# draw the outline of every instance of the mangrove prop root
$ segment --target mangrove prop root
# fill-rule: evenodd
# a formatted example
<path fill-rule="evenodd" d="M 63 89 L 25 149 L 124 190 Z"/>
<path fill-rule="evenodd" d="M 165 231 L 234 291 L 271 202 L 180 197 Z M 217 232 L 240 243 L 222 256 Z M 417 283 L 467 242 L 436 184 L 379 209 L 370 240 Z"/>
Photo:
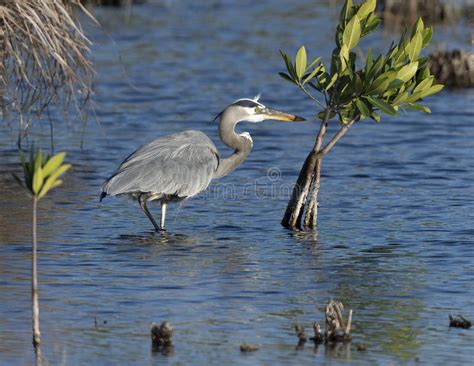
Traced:
<path fill-rule="evenodd" d="M 343 313 L 344 309 L 342 302 L 330 300 L 326 306 L 325 311 L 325 317 L 326 329 L 324 333 L 322 332 L 320 324 L 316 322 L 313 323 L 314 336 L 308 339 L 312 341 L 316 344 L 327 343 L 349 342 L 351 339 L 350 335 L 352 320 L 352 308 L 348 313 L 347 319 L 344 319 Z M 298 338 L 298 344 L 297 348 L 301 348 L 308 338 L 305 333 L 303 325 L 298 324 L 294 325 L 296 335 Z"/>
<path fill-rule="evenodd" d="M 155 323 L 152 323 L 150 328 L 151 332 L 151 337 L 153 345 L 160 347 L 166 347 L 172 345 L 172 337 L 174 329 L 172 325 L 168 321 L 163 321 L 159 326 Z"/>

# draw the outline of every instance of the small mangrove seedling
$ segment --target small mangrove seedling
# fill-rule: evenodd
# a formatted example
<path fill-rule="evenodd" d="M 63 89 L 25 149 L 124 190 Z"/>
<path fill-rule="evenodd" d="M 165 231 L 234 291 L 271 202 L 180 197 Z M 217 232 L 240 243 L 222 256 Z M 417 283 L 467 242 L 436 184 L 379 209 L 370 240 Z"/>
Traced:
<path fill-rule="evenodd" d="M 398 43 L 392 43 L 387 52 L 375 57 L 371 50 L 355 50 L 360 40 L 375 30 L 381 21 L 375 13 L 377 0 L 370 0 L 354 5 L 352 0 L 346 0 L 341 12 L 335 35 L 336 46 L 332 52 L 330 68 L 326 68 L 319 57 L 312 60 L 308 59 L 305 46 L 301 46 L 297 52 L 294 61 L 286 52 L 281 52 L 287 72 L 281 72 L 280 76 L 298 87 L 321 111 L 315 114 L 321 122 L 313 148 L 307 157 L 300 172 L 281 224 L 285 227 L 293 229 L 302 227 L 310 229 L 316 228 L 318 211 L 318 196 L 320 185 L 322 159 L 356 122 L 369 118 L 378 123 L 381 119 L 380 112 L 395 117 L 400 110 L 409 109 L 429 113 L 431 109 L 418 103 L 423 99 L 440 91 L 444 85 L 436 84 L 434 76 L 430 72 L 428 58 L 420 55 L 421 51 L 430 43 L 433 31 L 431 27 L 425 27 L 421 17 L 414 25 L 410 32 L 403 32 Z M 325 139 L 328 128 L 328 122 L 333 119 L 338 119 L 339 129 L 327 142 Z M 366 55 L 365 64 L 359 68 L 357 58 L 363 51 Z M 325 98 L 323 103 L 312 93 L 319 92 Z"/>
<path fill-rule="evenodd" d="M 61 152 L 51 157 L 47 156 L 43 156 L 42 150 L 38 149 L 35 153 L 32 148 L 30 151 L 29 161 L 26 161 L 24 153 L 20 150 L 20 158 L 23 169 L 24 177 L 24 182 L 18 176 L 14 175 L 15 179 L 29 192 L 32 198 L 32 289 L 33 343 L 35 350 L 37 364 L 41 362 L 39 313 L 38 292 L 37 263 L 37 206 L 39 201 L 52 189 L 62 184 L 63 180 L 59 179 L 71 166 L 70 164 L 63 164 L 65 153 Z"/>

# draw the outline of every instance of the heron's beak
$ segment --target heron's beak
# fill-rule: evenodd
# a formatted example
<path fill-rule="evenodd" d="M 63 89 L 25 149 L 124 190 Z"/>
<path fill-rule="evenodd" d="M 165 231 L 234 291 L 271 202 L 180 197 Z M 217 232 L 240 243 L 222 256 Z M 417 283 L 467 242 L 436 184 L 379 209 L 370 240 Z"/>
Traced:
<path fill-rule="evenodd" d="M 301 121 L 305 121 L 305 119 L 301 117 L 295 115 L 282 112 L 266 108 L 265 108 L 261 113 L 270 119 L 294 122 Z"/>

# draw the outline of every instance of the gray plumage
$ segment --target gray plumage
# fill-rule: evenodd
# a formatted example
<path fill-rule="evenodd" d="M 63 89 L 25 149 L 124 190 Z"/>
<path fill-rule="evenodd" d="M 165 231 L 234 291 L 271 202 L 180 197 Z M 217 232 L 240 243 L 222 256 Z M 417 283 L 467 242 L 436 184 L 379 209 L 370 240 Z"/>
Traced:
<path fill-rule="evenodd" d="M 155 199 L 161 199 L 165 197 L 169 200 L 177 200 L 196 195 L 207 188 L 218 166 L 219 161 L 217 149 L 211 140 L 203 132 L 190 130 L 160 138 L 142 146 L 123 161 L 115 173 L 103 184 L 102 191 L 109 195 L 118 195 L 127 194 L 137 196 L 141 193 L 156 193 Z"/>
<path fill-rule="evenodd" d="M 211 140 L 202 132 L 190 130 L 163 137 L 144 145 L 127 157 L 111 177 L 105 181 L 102 187 L 101 201 L 105 196 L 129 195 L 137 199 L 141 207 L 154 226 L 157 231 L 164 229 L 166 210 L 168 202 L 181 200 L 193 196 L 206 189 L 212 180 L 227 175 L 245 160 L 252 148 L 253 144 L 251 137 L 247 132 L 239 134 L 235 133 L 235 126 L 239 121 L 260 122 L 266 119 L 276 119 L 288 121 L 303 121 L 301 117 L 268 109 L 258 101 L 258 97 L 253 99 L 241 99 L 228 106 L 218 115 L 219 121 L 219 135 L 223 143 L 235 151 L 228 158 L 220 159 L 217 149 Z M 161 221 L 159 226 L 155 221 L 147 206 L 147 202 L 160 199 L 161 205 Z"/>

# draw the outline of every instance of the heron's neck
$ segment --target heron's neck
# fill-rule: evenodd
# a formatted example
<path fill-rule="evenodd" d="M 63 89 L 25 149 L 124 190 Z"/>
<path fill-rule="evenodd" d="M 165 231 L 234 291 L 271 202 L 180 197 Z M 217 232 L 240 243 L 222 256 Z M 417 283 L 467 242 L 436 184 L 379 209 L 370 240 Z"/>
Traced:
<path fill-rule="evenodd" d="M 237 134 L 235 131 L 235 125 L 240 121 L 234 117 L 230 111 L 224 111 L 219 124 L 219 136 L 223 143 L 229 147 L 235 149 L 234 153 L 227 158 L 220 159 L 218 168 L 214 174 L 214 178 L 220 178 L 230 173 L 246 159 L 252 149 L 253 143 L 249 133 Z"/>

